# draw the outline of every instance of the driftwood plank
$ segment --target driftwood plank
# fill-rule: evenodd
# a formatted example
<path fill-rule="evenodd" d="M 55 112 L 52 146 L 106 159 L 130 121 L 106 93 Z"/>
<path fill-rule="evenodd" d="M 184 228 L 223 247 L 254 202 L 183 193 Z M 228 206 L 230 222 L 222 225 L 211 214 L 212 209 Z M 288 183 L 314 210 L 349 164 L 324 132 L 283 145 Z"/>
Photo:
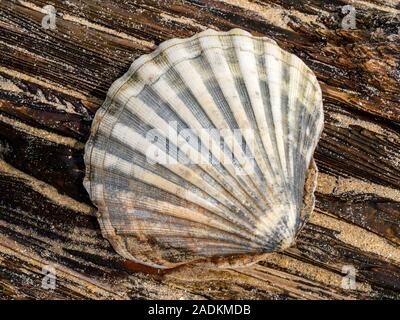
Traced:
<path fill-rule="evenodd" d="M 2 0 L 0 7 L 0 298 L 123 299 L 191 299 L 195 298 L 224 299 L 229 298 L 270 299 L 400 299 L 400 32 L 400 5 L 395 1 L 310 1 L 306 3 L 286 0 L 258 1 L 235 0 L 213 1 L 121 1 L 42 0 L 24 1 Z M 256 35 L 270 36 L 284 48 L 302 58 L 316 74 L 323 90 L 325 118 L 325 128 L 315 156 L 320 172 L 318 181 L 316 209 L 294 247 L 282 253 L 273 254 L 255 266 L 243 269 L 204 270 L 189 266 L 163 275 L 121 259 L 101 235 L 91 203 L 82 185 L 84 171 L 83 150 L 94 114 L 101 104 L 111 83 L 125 72 L 135 58 L 152 50 L 161 42 L 172 37 L 186 37 L 207 28 L 227 30 L 235 27 L 246 29 Z M 342 7 L 350 3 L 356 8 L 356 30 L 341 28 Z M 54 266 L 57 273 L 56 290 L 42 288 L 43 268 L 46 264 Z M 51 4 L 57 11 L 55 30 L 42 28 L 43 6 Z M 356 289 L 342 289 L 343 266 L 354 266 L 356 273 Z"/>

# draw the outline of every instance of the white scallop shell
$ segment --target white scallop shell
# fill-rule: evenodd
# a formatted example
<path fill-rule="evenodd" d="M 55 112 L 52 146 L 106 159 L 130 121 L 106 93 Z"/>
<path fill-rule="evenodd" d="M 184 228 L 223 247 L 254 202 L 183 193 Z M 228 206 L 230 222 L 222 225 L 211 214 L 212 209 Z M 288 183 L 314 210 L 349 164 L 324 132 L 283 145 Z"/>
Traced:
<path fill-rule="evenodd" d="M 281 250 L 291 245 L 313 207 L 316 170 L 312 156 L 323 127 L 323 113 L 320 87 L 313 72 L 297 57 L 279 48 L 273 40 L 263 37 L 254 37 L 242 30 L 234 29 L 228 32 L 205 31 L 187 39 L 172 39 L 161 44 L 157 50 L 134 61 L 127 73 L 112 84 L 103 106 L 97 111 L 85 152 L 86 174 L 84 184 L 98 210 L 98 217 L 103 234 L 123 257 L 155 268 L 170 268 L 181 264 L 204 259 L 227 257 L 240 260 L 247 256 L 259 257 L 268 252 Z"/>

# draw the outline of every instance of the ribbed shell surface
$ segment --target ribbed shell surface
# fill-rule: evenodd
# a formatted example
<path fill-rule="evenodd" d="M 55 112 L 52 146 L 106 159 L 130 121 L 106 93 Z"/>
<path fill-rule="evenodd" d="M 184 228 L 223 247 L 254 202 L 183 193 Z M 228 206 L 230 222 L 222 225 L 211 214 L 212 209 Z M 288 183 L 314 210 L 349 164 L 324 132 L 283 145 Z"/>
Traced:
<path fill-rule="evenodd" d="M 130 260 L 158 268 L 168 268 L 192 261 L 217 257 L 232 257 L 255 256 L 289 247 L 314 206 L 315 166 L 312 157 L 323 126 L 323 113 L 320 87 L 312 71 L 297 57 L 279 48 L 273 40 L 262 37 L 254 37 L 242 30 L 234 29 L 228 32 L 205 31 L 187 39 L 172 39 L 161 44 L 157 50 L 134 61 L 128 72 L 113 84 L 102 107 L 97 111 L 85 152 L 86 175 L 84 184 L 97 209 L 102 232 L 119 254 Z"/>

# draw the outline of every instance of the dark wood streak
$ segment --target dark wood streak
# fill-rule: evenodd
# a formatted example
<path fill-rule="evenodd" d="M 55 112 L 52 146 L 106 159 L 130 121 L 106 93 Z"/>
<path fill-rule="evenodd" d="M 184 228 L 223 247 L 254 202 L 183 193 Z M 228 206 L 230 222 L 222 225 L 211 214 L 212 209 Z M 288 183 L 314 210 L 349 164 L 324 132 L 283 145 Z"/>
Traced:
<path fill-rule="evenodd" d="M 376 233 L 384 237 L 398 245 L 400 242 L 400 222 L 399 218 L 400 206 L 399 202 L 391 201 L 393 200 L 377 197 L 376 195 L 364 193 L 362 194 L 350 193 L 335 196 L 319 194 L 317 198 L 317 206 L 325 211 L 337 216 Z"/>
<path fill-rule="evenodd" d="M 357 265 L 357 277 L 379 288 L 385 288 L 389 289 L 388 293 L 388 297 L 397 297 L 400 283 L 400 269 L 396 265 L 382 261 L 379 257 L 373 254 L 364 253 L 353 249 L 348 245 L 335 238 L 333 233 L 328 230 L 315 225 L 310 224 L 306 227 L 308 231 L 300 236 L 297 247 L 300 249 L 301 255 L 320 263 L 327 265 L 340 262 L 341 265 Z M 340 273 L 341 269 L 336 271 Z M 387 277 L 381 275 L 384 273 Z"/>
<path fill-rule="evenodd" d="M 91 121 L 93 117 L 93 113 L 87 110 L 84 104 L 79 99 L 26 81 L 14 78 L 6 74 L 0 72 L 0 80 L 1 82 L 15 85 L 17 92 L 9 90 L 0 90 L 0 100 L 1 98 L 0 111 L 2 114 L 14 117 L 32 126 L 41 128 L 65 136 L 77 139 L 82 142 L 86 141 L 89 135 Z"/>
<path fill-rule="evenodd" d="M 374 0 L 375 8 L 355 4 L 357 11 L 357 30 L 340 29 L 341 9 L 349 1 L 294 1 L 286 0 L 252 1 L 258 10 L 247 4 L 248 10 L 229 2 L 204 0 L 180 1 L 126 0 L 106 1 L 51 1 L 57 10 L 56 30 L 46 30 L 40 26 L 43 14 L 37 9 L 49 4 L 46 0 L 35 0 L 25 3 L 12 0 L 2 0 L 0 8 L 0 159 L 17 170 L 12 175 L 0 162 L 0 299 L 23 298 L 37 299 L 54 298 L 72 299 L 205 298 L 293 299 L 306 298 L 333 299 L 400 299 L 400 264 L 375 252 L 360 249 L 357 239 L 346 243 L 338 237 L 346 227 L 356 226 L 378 237 L 398 252 L 400 243 L 400 199 L 396 194 L 400 189 L 400 37 L 396 37 L 398 24 L 387 11 L 400 8 L 380 0 Z M 95 217 L 84 214 L 72 205 L 66 207 L 54 197 L 48 197 L 17 174 L 21 172 L 56 189 L 55 193 L 91 206 L 82 182 L 84 172 L 83 150 L 58 141 L 61 136 L 82 144 L 87 140 L 94 112 L 99 108 L 111 83 L 125 72 L 135 58 L 151 51 L 158 43 L 173 37 L 187 37 L 208 27 L 223 30 L 239 27 L 258 35 L 270 36 L 284 48 L 302 58 L 316 74 L 323 90 L 325 118 L 325 128 L 315 155 L 320 172 L 330 178 L 318 185 L 316 214 L 325 214 L 337 218 L 339 229 L 332 229 L 313 223 L 307 224 L 298 238 L 296 246 L 278 255 L 279 259 L 268 259 L 247 270 L 198 270 L 194 267 L 163 274 L 143 268 L 120 258 L 102 236 Z M 54 263 L 58 271 L 58 286 L 54 292 L 41 288 L 41 267 L 47 263 Z M 356 290 L 343 290 L 339 284 L 343 265 L 353 265 L 357 271 L 357 283 L 362 286 Z M 264 18 L 261 11 L 272 6 L 282 9 L 287 19 L 286 29 Z M 336 193 L 334 186 L 338 178 L 362 181 L 362 186 L 352 192 Z M 53 137 L 21 131 L 21 125 L 47 133 Z M 385 196 L 377 187 L 389 188 L 390 195 Z M 308 21 L 311 16 L 317 23 Z"/>
<path fill-rule="evenodd" d="M 49 183 L 62 193 L 64 193 L 76 199 L 89 203 L 88 196 L 81 183 L 84 175 L 84 167 L 82 150 L 77 150 L 71 147 L 57 144 L 22 132 L 14 129 L 11 125 L 0 122 L 0 142 L 5 143 L 12 152 L 3 153 L 3 159 L 18 169 L 42 181 Z"/>

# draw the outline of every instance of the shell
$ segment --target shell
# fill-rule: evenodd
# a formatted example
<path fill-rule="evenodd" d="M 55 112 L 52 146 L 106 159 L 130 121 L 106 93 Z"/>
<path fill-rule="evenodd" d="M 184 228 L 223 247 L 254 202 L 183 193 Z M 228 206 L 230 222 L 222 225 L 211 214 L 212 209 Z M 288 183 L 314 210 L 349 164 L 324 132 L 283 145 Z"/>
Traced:
<path fill-rule="evenodd" d="M 283 50 L 272 40 L 265 37 L 255 37 L 242 30 L 234 29 L 228 32 L 207 30 L 187 39 L 174 39 L 164 42 L 153 52 L 134 61 L 127 73 L 113 83 L 102 107 L 97 111 L 85 152 L 86 175 L 84 185 L 98 210 L 97 214 L 103 236 L 108 239 L 118 253 L 129 260 L 157 268 L 171 268 L 190 262 L 209 262 L 219 264 L 242 265 L 256 261 L 269 252 L 283 250 L 292 244 L 314 207 L 314 193 L 317 170 L 312 156 L 323 128 L 323 115 L 321 90 L 314 74 L 298 57 Z"/>

